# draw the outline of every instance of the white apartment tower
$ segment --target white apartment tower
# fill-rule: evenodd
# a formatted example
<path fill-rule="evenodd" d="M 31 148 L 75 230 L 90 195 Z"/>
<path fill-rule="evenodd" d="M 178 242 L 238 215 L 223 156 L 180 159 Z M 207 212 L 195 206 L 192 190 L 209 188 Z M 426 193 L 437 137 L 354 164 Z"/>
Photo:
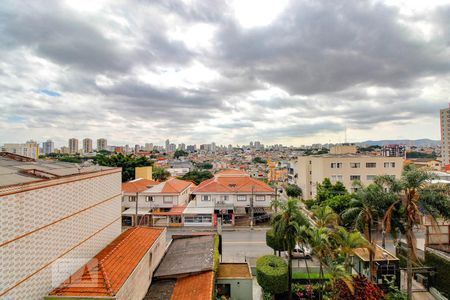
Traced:
<path fill-rule="evenodd" d="M 72 138 L 68 141 L 69 152 L 70 154 L 74 154 L 78 152 L 79 150 L 79 143 L 78 139 Z"/>
<path fill-rule="evenodd" d="M 43 154 L 49 154 L 54 152 L 54 142 L 52 140 L 48 140 L 45 142 L 43 142 Z"/>
<path fill-rule="evenodd" d="M 441 137 L 441 150 L 442 162 L 443 166 L 448 165 L 450 162 L 450 102 L 449 104 L 449 108 L 441 109 L 440 111 L 440 115 Z"/>
<path fill-rule="evenodd" d="M 3 151 L 23 156 L 31 158 L 36 159 L 39 157 L 39 147 L 38 145 L 35 141 L 31 140 L 29 141 L 28 141 L 24 144 L 4 144 L 3 149 Z"/>
<path fill-rule="evenodd" d="M 103 138 L 99 138 L 101 139 L 97 139 L 97 151 L 106 150 L 107 148 L 107 140 Z"/>
<path fill-rule="evenodd" d="M 92 153 L 93 151 L 93 144 L 92 139 L 88 138 L 84 138 L 86 139 L 83 139 L 83 153 Z"/>

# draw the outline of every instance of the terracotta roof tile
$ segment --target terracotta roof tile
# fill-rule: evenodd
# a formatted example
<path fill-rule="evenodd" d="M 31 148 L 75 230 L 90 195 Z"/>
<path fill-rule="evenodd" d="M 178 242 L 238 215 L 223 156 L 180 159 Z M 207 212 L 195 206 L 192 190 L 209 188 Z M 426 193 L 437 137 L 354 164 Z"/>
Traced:
<path fill-rule="evenodd" d="M 52 291 L 49 295 L 60 296 L 114 296 L 119 290 L 138 264 L 141 259 L 162 233 L 164 229 L 143 227 L 131 228 L 124 232 L 86 264 L 71 276 L 57 288 Z"/>
<path fill-rule="evenodd" d="M 194 190 L 193 193 L 215 193 L 219 192 L 234 193 L 239 192 L 252 193 L 252 187 L 254 192 L 273 192 L 273 190 L 270 186 L 263 182 L 259 180 L 252 178 L 249 176 L 227 176 L 223 177 L 216 174 L 216 176 L 199 184 Z"/>
<path fill-rule="evenodd" d="M 202 273 L 181 278 L 177 280 L 171 299 L 172 300 L 189 300 L 193 299 L 200 300 L 211 300 L 213 296 L 214 278 L 214 272 L 212 271 Z"/>
<path fill-rule="evenodd" d="M 139 193 L 149 188 L 147 187 L 153 186 L 159 184 L 159 182 L 152 180 L 144 179 L 140 178 L 135 180 L 124 183 L 122 183 L 122 191 L 126 193 Z"/>
<path fill-rule="evenodd" d="M 164 182 L 164 186 L 161 192 L 164 193 L 179 193 L 183 191 L 187 188 L 192 185 L 192 182 L 188 181 L 181 180 L 174 178 L 172 178 Z"/>

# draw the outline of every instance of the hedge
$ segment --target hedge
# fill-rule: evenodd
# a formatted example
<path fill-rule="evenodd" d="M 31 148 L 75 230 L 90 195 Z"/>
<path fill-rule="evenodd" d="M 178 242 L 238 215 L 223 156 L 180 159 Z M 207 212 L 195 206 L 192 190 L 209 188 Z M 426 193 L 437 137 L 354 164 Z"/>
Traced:
<path fill-rule="evenodd" d="M 276 251 L 285 251 L 287 250 L 284 246 L 281 240 L 276 237 L 272 228 L 266 232 L 266 244 L 271 248 Z"/>
<path fill-rule="evenodd" d="M 220 261 L 219 244 L 220 241 L 219 240 L 220 238 L 218 234 L 217 233 L 214 237 L 214 254 L 213 259 L 214 257 L 213 264 L 213 268 L 215 273 L 217 273 L 219 267 Z"/>
<path fill-rule="evenodd" d="M 436 274 L 434 282 L 432 285 L 441 293 L 448 298 L 450 295 L 450 286 L 449 282 L 450 276 L 450 261 L 442 258 L 439 256 L 428 251 L 425 251 L 425 264 L 430 267 L 434 267 L 436 270 Z"/>
<path fill-rule="evenodd" d="M 256 263 L 256 275 L 258 284 L 262 287 L 265 292 L 269 292 L 272 294 L 278 294 L 286 292 L 288 289 L 288 267 L 286 263 L 282 258 L 272 255 L 267 255 L 259 258 Z"/>

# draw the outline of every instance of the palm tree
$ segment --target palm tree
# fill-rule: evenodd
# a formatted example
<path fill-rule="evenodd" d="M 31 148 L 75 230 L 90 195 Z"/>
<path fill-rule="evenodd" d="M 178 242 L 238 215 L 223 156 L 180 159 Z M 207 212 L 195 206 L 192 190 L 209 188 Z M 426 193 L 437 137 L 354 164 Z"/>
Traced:
<path fill-rule="evenodd" d="M 422 212 L 430 216 L 434 219 L 441 217 L 446 219 L 450 219 L 450 202 L 447 194 L 437 186 L 428 184 L 431 177 L 426 171 L 417 168 L 413 166 L 407 166 L 404 170 L 402 178 L 398 181 L 391 178 L 390 180 L 380 179 L 381 182 L 390 183 L 397 188 L 393 192 L 400 191 L 400 197 L 387 210 L 383 221 L 387 232 L 391 232 L 392 222 L 396 222 L 402 224 L 404 229 L 408 247 L 407 258 L 407 289 L 408 299 L 412 299 L 412 263 L 417 261 L 415 237 L 413 230 L 414 225 L 418 225 Z M 401 214 L 393 214 L 396 212 L 404 212 Z"/>
<path fill-rule="evenodd" d="M 289 299 L 292 299 L 292 252 L 302 231 L 301 226 L 308 226 L 308 222 L 305 216 L 300 212 L 297 199 L 290 199 L 281 205 L 281 212 L 275 216 L 272 222 L 273 229 L 278 238 L 283 242 L 288 254 L 288 295 Z"/>
<path fill-rule="evenodd" d="M 369 242 L 363 237 L 359 231 L 348 231 L 343 227 L 339 227 L 335 234 L 333 236 L 339 248 L 340 253 L 344 254 L 344 263 L 343 265 L 346 270 L 351 272 L 350 256 L 354 255 L 355 249 L 362 248 L 370 248 Z"/>
<path fill-rule="evenodd" d="M 331 246 L 329 238 L 329 232 L 330 232 L 329 228 L 323 227 L 311 227 L 309 234 L 309 242 L 313 252 L 319 260 L 319 277 L 322 283 L 322 287 L 319 294 L 319 299 L 322 299 L 322 291 L 324 287 L 323 283 L 324 277 L 323 267 L 325 263 L 327 258 L 330 254 L 331 250 Z"/>
<path fill-rule="evenodd" d="M 353 220 L 352 222 L 353 228 L 357 229 L 363 232 L 365 237 L 371 246 L 371 250 L 369 252 L 369 258 L 370 280 L 372 281 L 375 276 L 375 270 L 373 261 L 374 259 L 374 248 L 372 234 L 372 229 L 375 221 L 380 213 L 380 207 L 378 202 L 379 198 L 375 196 L 372 185 L 362 189 L 357 193 L 357 197 L 350 201 L 350 207 L 343 212 L 342 217 L 345 220 Z"/>
<path fill-rule="evenodd" d="M 316 219 L 316 226 L 319 227 L 327 227 L 331 228 L 337 226 L 339 221 L 339 216 L 335 213 L 333 209 L 327 206 L 321 206 L 313 210 L 314 215 Z"/>

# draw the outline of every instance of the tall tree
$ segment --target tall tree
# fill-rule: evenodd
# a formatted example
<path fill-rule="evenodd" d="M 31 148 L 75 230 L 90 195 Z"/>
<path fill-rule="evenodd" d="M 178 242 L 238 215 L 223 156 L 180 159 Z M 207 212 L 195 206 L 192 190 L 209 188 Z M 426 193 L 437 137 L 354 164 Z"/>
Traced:
<path fill-rule="evenodd" d="M 272 222 L 273 229 L 278 239 L 282 241 L 288 253 L 288 289 L 289 299 L 292 299 L 292 252 L 298 240 L 298 237 L 302 231 L 301 226 L 308 226 L 309 224 L 305 216 L 300 212 L 297 199 L 289 199 L 287 202 L 282 204 L 281 208 L 281 212 L 275 216 Z"/>
<path fill-rule="evenodd" d="M 384 178 L 380 178 L 380 182 L 385 183 L 392 187 L 390 193 L 400 191 L 398 200 L 393 203 L 387 210 L 384 218 L 384 222 L 387 232 L 390 232 L 394 221 L 403 225 L 407 243 L 408 250 L 407 255 L 407 291 L 408 299 L 412 299 L 412 263 L 417 262 L 416 247 L 416 239 L 413 229 L 418 223 L 422 215 L 426 214 L 434 219 L 439 218 L 450 219 L 450 202 L 447 191 L 439 186 L 430 184 L 431 175 L 422 169 L 419 169 L 412 165 L 405 167 L 402 177 L 398 180 Z M 394 212 L 401 212 L 396 214 Z"/>

